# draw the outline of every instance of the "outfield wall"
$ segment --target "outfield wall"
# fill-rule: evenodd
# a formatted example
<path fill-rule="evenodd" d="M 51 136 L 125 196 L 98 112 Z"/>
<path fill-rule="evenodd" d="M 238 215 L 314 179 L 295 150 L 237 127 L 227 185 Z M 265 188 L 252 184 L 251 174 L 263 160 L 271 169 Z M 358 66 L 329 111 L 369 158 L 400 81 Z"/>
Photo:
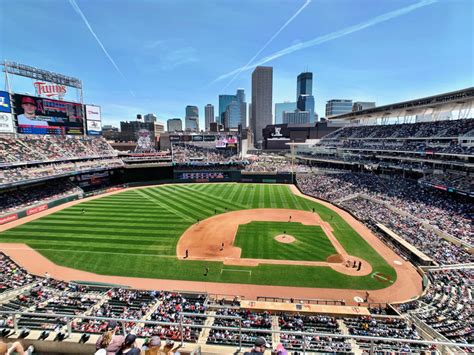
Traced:
<path fill-rule="evenodd" d="M 14 213 L 9 214 L 0 218 L 0 225 L 1 225 L 32 215 L 37 213 L 63 204 L 71 201 L 80 199 L 82 197 L 78 194 L 71 196 L 69 196 L 48 202 L 24 209 Z"/>

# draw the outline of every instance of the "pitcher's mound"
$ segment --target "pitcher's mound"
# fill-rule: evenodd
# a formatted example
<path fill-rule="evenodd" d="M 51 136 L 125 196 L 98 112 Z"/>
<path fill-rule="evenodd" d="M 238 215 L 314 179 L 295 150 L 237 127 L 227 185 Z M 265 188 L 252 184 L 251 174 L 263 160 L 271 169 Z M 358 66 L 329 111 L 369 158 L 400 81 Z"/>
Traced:
<path fill-rule="evenodd" d="M 282 235 L 277 235 L 274 239 L 278 242 L 287 244 L 295 242 L 297 240 L 293 236 L 285 234 L 280 234 Z"/>

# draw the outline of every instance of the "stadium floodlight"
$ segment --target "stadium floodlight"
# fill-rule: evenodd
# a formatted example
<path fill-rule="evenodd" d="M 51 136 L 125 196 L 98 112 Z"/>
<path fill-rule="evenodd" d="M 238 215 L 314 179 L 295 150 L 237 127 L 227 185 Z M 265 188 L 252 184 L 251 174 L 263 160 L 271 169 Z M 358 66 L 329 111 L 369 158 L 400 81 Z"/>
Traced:
<path fill-rule="evenodd" d="M 52 72 L 45 70 L 22 64 L 8 61 L 4 61 L 2 65 L 5 73 L 41 80 L 76 88 L 77 89 L 82 89 L 82 81 L 76 78 Z"/>

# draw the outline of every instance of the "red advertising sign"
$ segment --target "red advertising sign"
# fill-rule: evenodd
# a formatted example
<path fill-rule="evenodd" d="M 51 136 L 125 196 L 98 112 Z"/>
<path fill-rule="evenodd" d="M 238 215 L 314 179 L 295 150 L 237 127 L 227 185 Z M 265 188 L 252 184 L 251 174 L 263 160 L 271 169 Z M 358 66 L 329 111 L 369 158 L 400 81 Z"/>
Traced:
<path fill-rule="evenodd" d="M 61 99 L 63 98 L 67 91 L 67 87 L 64 85 L 57 84 L 37 81 L 38 82 L 34 82 L 35 89 L 38 96 L 55 97 L 57 97 Z"/>
<path fill-rule="evenodd" d="M 12 214 L 14 215 L 11 215 L 3 217 L 0 218 L 0 225 L 2 225 L 18 219 L 18 215 L 16 214 Z"/>
<path fill-rule="evenodd" d="M 26 211 L 26 214 L 29 216 L 45 210 L 48 209 L 48 205 L 46 204 L 44 204 L 30 209 Z"/>

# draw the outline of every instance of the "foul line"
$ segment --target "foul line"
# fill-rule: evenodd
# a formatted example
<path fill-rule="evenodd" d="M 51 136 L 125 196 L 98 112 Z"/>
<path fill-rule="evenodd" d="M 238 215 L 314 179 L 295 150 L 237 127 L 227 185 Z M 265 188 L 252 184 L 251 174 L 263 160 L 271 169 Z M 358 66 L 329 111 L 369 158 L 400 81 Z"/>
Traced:
<path fill-rule="evenodd" d="M 115 252 L 99 251 L 82 250 L 62 249 L 56 249 L 36 248 L 1 248 L 0 251 L 16 250 L 31 251 L 50 251 L 67 252 L 82 253 L 105 254 L 122 255 L 145 256 L 150 256 L 168 258 L 177 258 L 177 256 L 173 255 L 154 254 L 132 253 Z"/>

